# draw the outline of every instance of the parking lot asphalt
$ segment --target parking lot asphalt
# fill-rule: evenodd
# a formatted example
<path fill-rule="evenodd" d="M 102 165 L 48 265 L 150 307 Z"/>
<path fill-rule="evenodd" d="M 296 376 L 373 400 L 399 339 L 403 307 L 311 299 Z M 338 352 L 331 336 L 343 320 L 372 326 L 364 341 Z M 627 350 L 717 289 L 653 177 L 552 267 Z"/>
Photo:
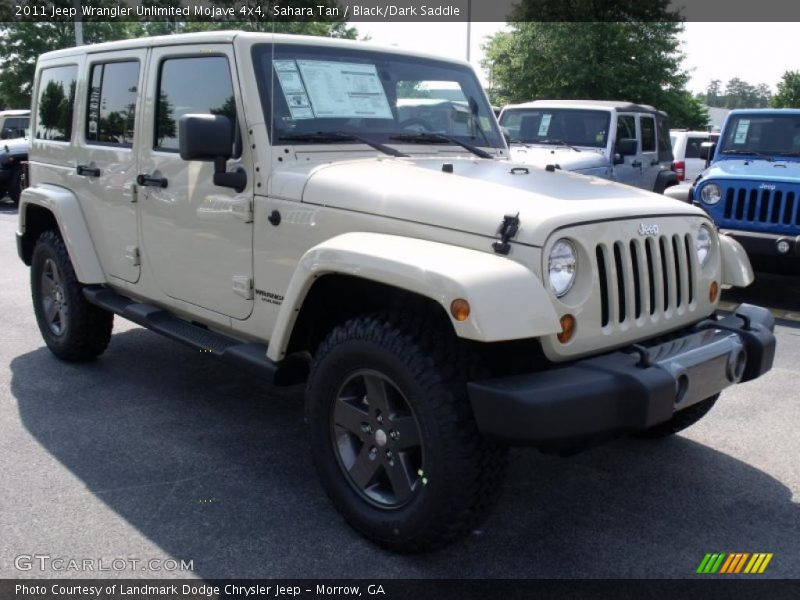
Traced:
<path fill-rule="evenodd" d="M 758 381 L 729 389 L 705 419 L 680 435 L 661 441 L 622 439 L 572 457 L 545 456 L 532 449 L 513 449 L 502 501 L 482 529 L 443 551 L 415 556 L 396 556 L 367 543 L 344 523 L 319 487 L 309 457 L 302 418 L 302 389 L 277 390 L 224 364 L 117 318 L 110 348 L 98 361 L 80 366 L 59 362 L 44 346 L 33 318 L 26 267 L 17 259 L 14 239 L 16 209 L 0 204 L 0 577 L 67 577 L 452 578 L 691 577 L 706 552 L 770 552 L 775 554 L 763 577 L 799 577 L 800 568 L 800 323 L 789 319 L 800 310 L 800 278 L 762 277 L 750 289 L 728 296 L 728 300 L 778 303 L 784 317 L 777 329 L 779 347 L 774 370 Z M 94 560 L 96 570 L 116 559 L 192 561 L 192 571 L 144 570 L 127 565 L 120 571 L 87 572 L 46 569 L 17 570 L 20 555 Z"/>

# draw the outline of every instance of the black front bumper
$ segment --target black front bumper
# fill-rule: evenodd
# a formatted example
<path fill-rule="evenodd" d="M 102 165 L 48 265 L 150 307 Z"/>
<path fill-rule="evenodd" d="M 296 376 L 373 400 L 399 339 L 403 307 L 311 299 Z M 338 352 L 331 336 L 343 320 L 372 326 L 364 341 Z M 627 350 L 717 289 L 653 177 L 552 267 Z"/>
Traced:
<path fill-rule="evenodd" d="M 724 235 L 728 235 L 738 241 L 749 255 L 753 255 L 775 257 L 783 257 L 800 258 L 800 235 L 793 236 L 789 235 L 767 234 L 737 230 L 720 229 L 720 233 Z M 780 249 L 786 249 L 785 252 Z"/>
<path fill-rule="evenodd" d="M 716 394 L 729 385 L 758 378 L 772 367 L 775 352 L 774 319 L 767 309 L 743 304 L 734 313 L 723 318 L 706 320 L 664 342 L 648 347 L 640 346 L 578 361 L 562 367 L 517 376 L 469 382 L 468 391 L 478 428 L 484 436 L 506 444 L 546 446 L 600 439 L 645 429 L 669 420 L 675 412 Z"/>

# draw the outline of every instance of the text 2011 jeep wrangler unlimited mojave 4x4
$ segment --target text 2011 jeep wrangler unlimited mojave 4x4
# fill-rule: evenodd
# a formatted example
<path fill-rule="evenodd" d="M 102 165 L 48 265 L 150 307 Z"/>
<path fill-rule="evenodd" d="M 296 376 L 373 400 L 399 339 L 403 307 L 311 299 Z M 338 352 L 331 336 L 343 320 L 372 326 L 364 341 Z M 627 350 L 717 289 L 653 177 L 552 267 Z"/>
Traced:
<path fill-rule="evenodd" d="M 36 71 L 29 187 L 22 193 L 18 237 L 19 256 L 30 267 L 34 309 L 44 340 L 57 357 L 75 362 L 100 355 L 110 340 L 113 313 L 286 384 L 307 380 L 306 413 L 313 458 L 324 488 L 349 523 L 377 543 L 398 550 L 423 549 L 452 540 L 484 516 L 501 486 L 505 446 L 522 444 L 562 451 L 625 433 L 668 435 L 702 418 L 726 386 L 758 377 L 771 368 L 774 352 L 773 320 L 766 310 L 746 305 L 722 319 L 715 311 L 721 285 L 747 286 L 753 277 L 749 262 L 737 242 L 719 236 L 701 209 L 597 178 L 513 164 L 479 81 L 468 64 L 350 42 L 288 36 L 226 32 L 132 40 L 52 52 L 41 56 Z M 452 124 L 396 115 L 399 101 L 444 89 L 469 109 Z M 56 96 L 61 114 L 40 110 Z"/>

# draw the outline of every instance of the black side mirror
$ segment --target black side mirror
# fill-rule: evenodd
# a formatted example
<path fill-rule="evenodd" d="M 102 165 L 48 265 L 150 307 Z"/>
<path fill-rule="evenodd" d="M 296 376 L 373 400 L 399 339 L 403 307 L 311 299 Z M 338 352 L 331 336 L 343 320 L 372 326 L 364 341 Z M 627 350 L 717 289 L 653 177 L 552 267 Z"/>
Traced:
<path fill-rule="evenodd" d="M 9 128 L 4 128 L 0 134 L 0 139 L 11 139 L 13 136 L 13 130 Z"/>
<path fill-rule="evenodd" d="M 182 160 L 214 161 L 214 172 L 213 183 L 218 186 L 231 188 L 241 193 L 245 188 L 247 183 L 246 172 L 240 168 L 233 172 L 227 172 L 226 162 L 232 155 L 234 139 L 234 125 L 227 116 L 207 114 L 185 114 L 178 121 L 179 152 Z"/>
<path fill-rule="evenodd" d="M 637 154 L 638 150 L 638 142 L 636 139 L 626 138 L 622 138 L 617 141 L 616 148 L 616 152 L 622 156 L 633 156 Z"/>
<path fill-rule="evenodd" d="M 709 141 L 707 142 L 702 142 L 700 146 L 699 152 L 700 158 L 710 161 L 713 157 L 715 153 L 716 149 L 716 143 Z"/>

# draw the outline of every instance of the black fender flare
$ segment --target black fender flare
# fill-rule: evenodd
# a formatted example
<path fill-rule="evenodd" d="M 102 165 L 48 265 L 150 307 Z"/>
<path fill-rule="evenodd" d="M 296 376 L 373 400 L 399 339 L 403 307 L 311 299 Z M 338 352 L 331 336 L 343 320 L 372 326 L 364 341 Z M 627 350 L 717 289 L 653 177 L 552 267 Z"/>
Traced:
<path fill-rule="evenodd" d="M 653 191 L 659 194 L 663 194 L 666 189 L 679 183 L 677 175 L 674 171 L 668 170 L 663 170 L 658 173 L 655 183 Z"/>

